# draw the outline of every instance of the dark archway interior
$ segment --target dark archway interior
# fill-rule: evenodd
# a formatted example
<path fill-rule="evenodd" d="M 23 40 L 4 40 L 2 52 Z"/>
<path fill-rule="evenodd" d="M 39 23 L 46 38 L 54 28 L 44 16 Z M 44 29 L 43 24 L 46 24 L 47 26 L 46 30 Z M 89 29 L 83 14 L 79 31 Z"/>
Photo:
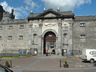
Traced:
<path fill-rule="evenodd" d="M 48 51 L 51 47 L 51 49 L 55 47 L 56 39 L 56 35 L 52 32 L 51 31 L 47 32 L 44 36 L 44 47 L 43 52 L 45 55 L 47 49 Z M 55 50 L 52 50 L 52 53 L 55 54 Z"/>

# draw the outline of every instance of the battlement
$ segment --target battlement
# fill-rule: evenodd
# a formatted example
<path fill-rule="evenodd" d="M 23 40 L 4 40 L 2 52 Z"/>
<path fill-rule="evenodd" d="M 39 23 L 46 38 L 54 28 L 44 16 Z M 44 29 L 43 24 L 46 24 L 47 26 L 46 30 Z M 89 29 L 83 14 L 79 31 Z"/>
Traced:
<path fill-rule="evenodd" d="M 1 24 L 18 24 L 23 23 L 27 23 L 29 21 L 26 19 L 14 19 L 12 20 L 2 20 L 0 23 Z"/>

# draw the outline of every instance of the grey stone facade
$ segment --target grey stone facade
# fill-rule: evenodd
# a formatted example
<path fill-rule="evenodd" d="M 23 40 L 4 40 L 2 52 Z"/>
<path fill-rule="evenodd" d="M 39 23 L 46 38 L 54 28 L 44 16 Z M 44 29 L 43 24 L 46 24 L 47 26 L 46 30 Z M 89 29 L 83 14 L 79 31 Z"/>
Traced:
<path fill-rule="evenodd" d="M 9 51 L 10 53 L 10 50 L 15 50 L 15 52 L 19 50 L 27 50 L 32 53 L 34 52 L 34 50 L 38 51 L 38 54 L 45 54 L 46 49 L 47 50 L 51 50 L 52 54 L 61 55 L 68 55 L 70 51 L 72 54 L 77 55 L 81 54 L 82 49 L 87 48 L 96 48 L 95 43 L 96 45 L 96 16 L 75 16 L 73 12 L 73 11 L 62 12 L 61 13 L 59 9 L 57 12 L 52 9 L 44 10 L 44 12 L 42 13 L 34 14 L 33 15 L 32 10 L 28 18 L 24 19 L 14 19 L 15 16 L 13 14 L 14 10 L 12 8 L 12 13 L 5 12 L 2 8 L 2 6 L 0 6 L 0 52 Z M 50 38 L 53 37 L 54 39 Z"/>

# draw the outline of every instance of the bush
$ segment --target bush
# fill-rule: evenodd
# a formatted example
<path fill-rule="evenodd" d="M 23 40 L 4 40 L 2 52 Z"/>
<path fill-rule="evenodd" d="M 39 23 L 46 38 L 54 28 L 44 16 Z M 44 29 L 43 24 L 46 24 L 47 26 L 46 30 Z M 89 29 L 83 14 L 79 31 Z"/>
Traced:
<path fill-rule="evenodd" d="M 69 66 L 67 62 L 66 60 L 63 66 L 65 67 L 63 68 L 68 68 Z"/>
<path fill-rule="evenodd" d="M 10 65 L 8 61 L 6 61 L 5 64 L 6 67 L 10 67 Z"/>
<path fill-rule="evenodd" d="M 66 60 L 64 64 L 67 64 L 67 62 Z"/>

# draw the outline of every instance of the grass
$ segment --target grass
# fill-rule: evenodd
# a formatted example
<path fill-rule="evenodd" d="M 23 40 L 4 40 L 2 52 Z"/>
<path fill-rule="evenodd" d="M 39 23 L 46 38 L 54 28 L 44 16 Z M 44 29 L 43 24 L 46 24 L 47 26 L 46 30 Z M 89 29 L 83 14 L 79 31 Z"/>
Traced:
<path fill-rule="evenodd" d="M 18 58 L 20 56 L 0 56 L 0 60 L 2 58 Z"/>
<path fill-rule="evenodd" d="M 25 57 L 29 57 L 33 55 L 19 55 L 17 56 L 0 56 L 0 59 L 5 58 L 14 58 Z"/>

